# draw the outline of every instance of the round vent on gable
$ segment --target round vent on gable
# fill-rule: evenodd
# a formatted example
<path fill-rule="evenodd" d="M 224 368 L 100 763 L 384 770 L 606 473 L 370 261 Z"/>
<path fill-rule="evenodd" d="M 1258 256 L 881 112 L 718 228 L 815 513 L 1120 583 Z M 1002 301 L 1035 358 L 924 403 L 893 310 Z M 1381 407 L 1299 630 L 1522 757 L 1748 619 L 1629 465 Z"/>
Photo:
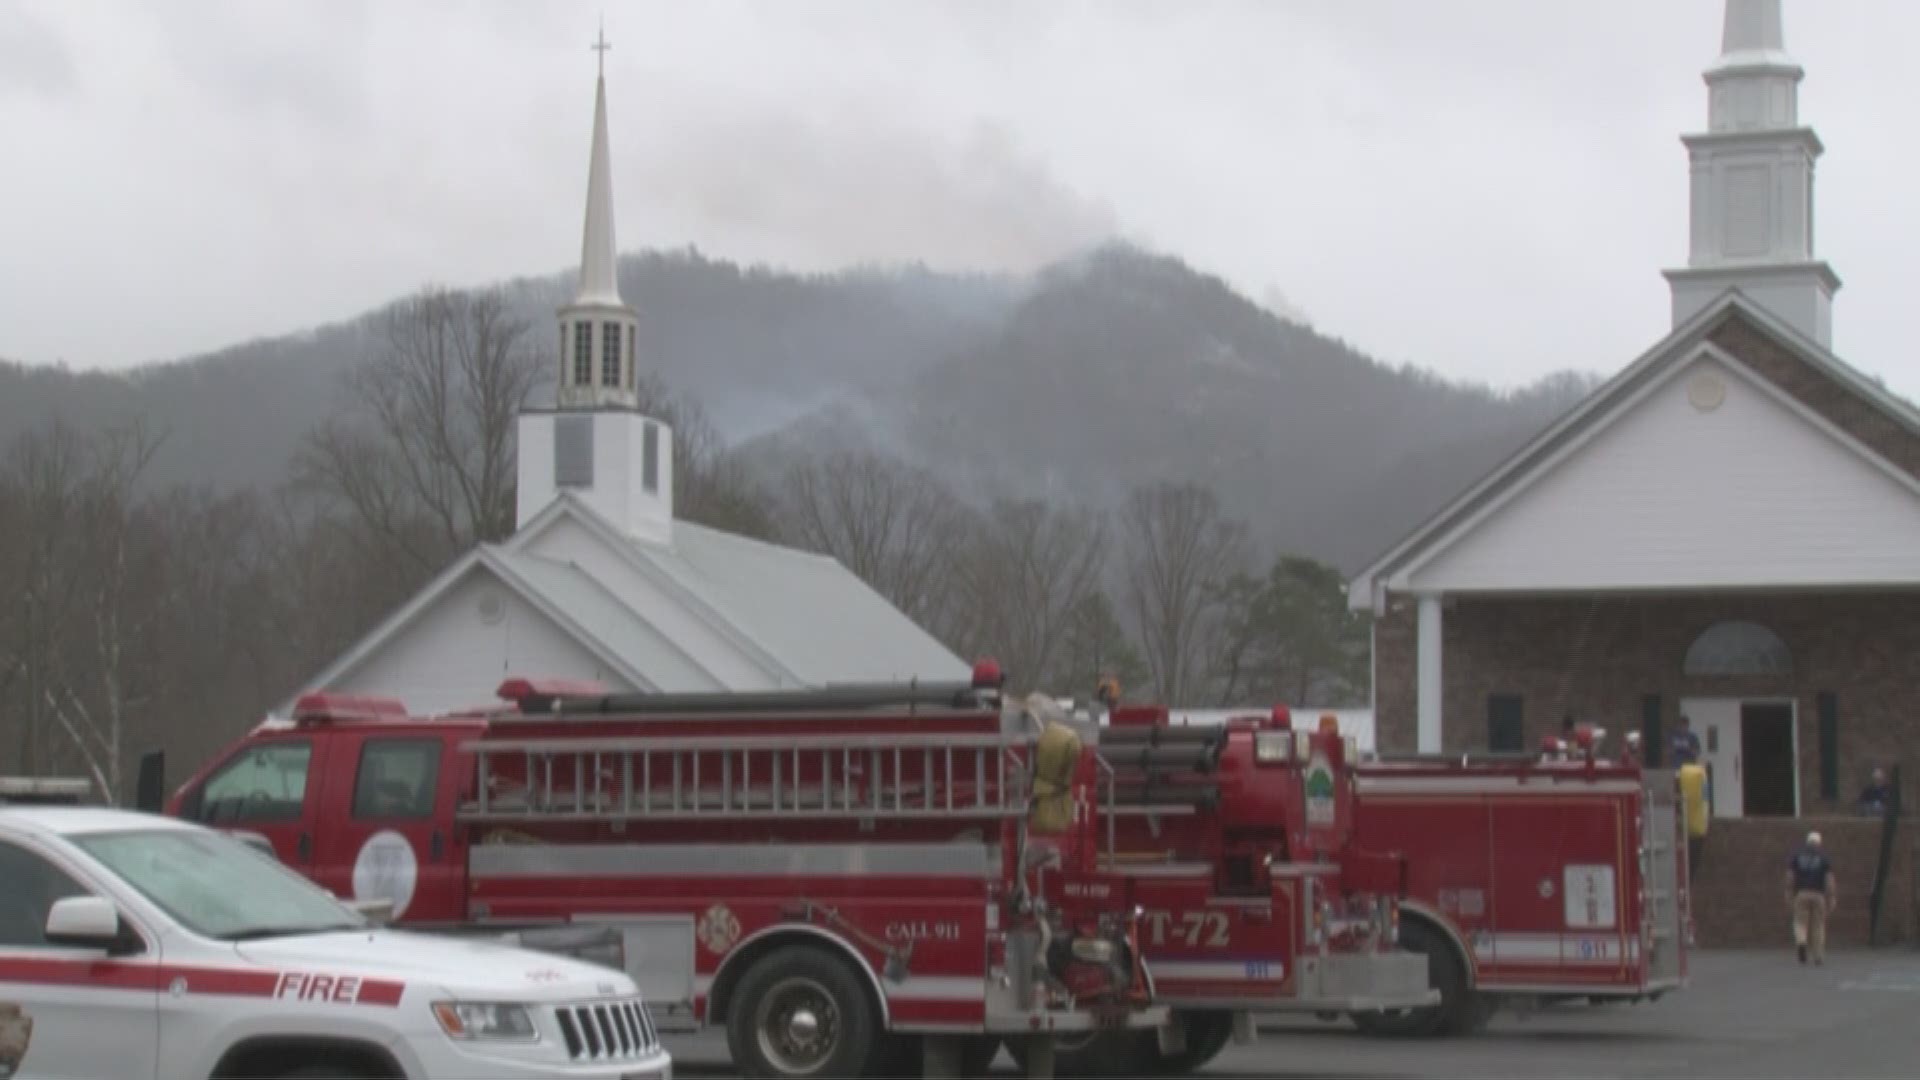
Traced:
<path fill-rule="evenodd" d="M 479 617 L 483 624 L 492 625 L 497 624 L 504 618 L 506 607 L 503 596 L 496 591 L 489 590 L 481 595 L 477 604 Z"/>
<path fill-rule="evenodd" d="M 1693 376 L 1688 382 L 1687 395 L 1689 402 L 1699 412 L 1710 412 L 1717 408 L 1724 402 L 1726 394 L 1726 384 L 1718 374 L 1710 371 L 1702 371 Z"/>

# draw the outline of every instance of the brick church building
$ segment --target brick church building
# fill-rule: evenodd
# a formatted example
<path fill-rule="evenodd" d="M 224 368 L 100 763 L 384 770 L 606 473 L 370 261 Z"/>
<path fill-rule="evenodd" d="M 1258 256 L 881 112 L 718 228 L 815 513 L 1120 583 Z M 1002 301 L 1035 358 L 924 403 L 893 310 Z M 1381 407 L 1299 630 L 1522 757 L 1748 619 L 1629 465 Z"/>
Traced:
<path fill-rule="evenodd" d="M 1364 570 L 1350 584 L 1351 605 L 1374 614 L 1374 704 L 1378 743 L 1384 751 L 1526 750 L 1571 717 L 1606 727 L 1610 744 L 1636 729 L 1657 755 L 1681 715 L 1688 717 L 1712 772 L 1716 819 L 1846 815 L 1874 765 L 1903 765 L 1912 803 L 1920 658 L 1920 412 L 1830 352 L 1831 302 L 1840 280 L 1813 251 L 1813 171 L 1822 143 L 1797 115 L 1800 68 L 1783 49 L 1780 0 L 1728 0 L 1722 54 L 1707 70 L 1709 130 L 1683 138 L 1691 159 L 1690 261 L 1671 272 L 1673 332 Z M 1783 827 L 1769 845 L 1798 835 Z"/>

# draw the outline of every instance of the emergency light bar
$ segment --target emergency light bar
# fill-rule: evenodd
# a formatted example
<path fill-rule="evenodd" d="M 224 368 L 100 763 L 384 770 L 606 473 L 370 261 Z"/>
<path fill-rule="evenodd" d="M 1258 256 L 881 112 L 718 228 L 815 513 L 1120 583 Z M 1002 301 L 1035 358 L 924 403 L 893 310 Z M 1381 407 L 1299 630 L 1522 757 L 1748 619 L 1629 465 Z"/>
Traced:
<path fill-rule="evenodd" d="M 405 705 L 396 699 L 375 696 L 326 693 L 310 693 L 300 697 L 294 707 L 292 716 L 295 724 L 311 724 L 350 721 L 372 721 L 405 719 L 408 714 Z"/>
<path fill-rule="evenodd" d="M 611 688 L 595 680 L 581 680 L 558 678 L 511 678 L 504 681 L 496 691 L 496 696 L 505 701 L 518 702 L 535 697 L 600 697 L 611 693 Z"/>

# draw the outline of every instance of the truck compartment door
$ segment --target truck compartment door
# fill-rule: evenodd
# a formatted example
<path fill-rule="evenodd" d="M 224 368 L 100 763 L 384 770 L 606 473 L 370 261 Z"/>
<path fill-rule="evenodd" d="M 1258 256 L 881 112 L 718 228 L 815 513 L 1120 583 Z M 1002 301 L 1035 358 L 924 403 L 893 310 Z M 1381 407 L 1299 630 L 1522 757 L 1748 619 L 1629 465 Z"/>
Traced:
<path fill-rule="evenodd" d="M 669 914 L 651 915 L 624 914 L 610 915 L 583 914 L 574 916 L 574 927 L 585 925 L 612 927 L 621 934 L 625 971 L 636 982 L 657 1025 L 664 1030 L 692 1030 L 696 1025 L 693 1007 L 697 985 L 695 966 L 695 919 L 690 915 Z M 541 947 L 529 940 L 530 947 Z"/>
<path fill-rule="evenodd" d="M 1631 857 L 1637 842 L 1622 799 L 1601 796 L 1594 798 L 1561 797 L 1544 800 L 1498 800 L 1493 809 L 1493 866 L 1500 885 L 1496 913 L 1499 930 L 1493 951 L 1502 968 L 1541 968 L 1578 971 L 1592 977 L 1625 972 L 1629 939 L 1638 939 L 1639 926 L 1626 924 L 1630 900 L 1623 894 L 1629 882 L 1620 860 Z"/>

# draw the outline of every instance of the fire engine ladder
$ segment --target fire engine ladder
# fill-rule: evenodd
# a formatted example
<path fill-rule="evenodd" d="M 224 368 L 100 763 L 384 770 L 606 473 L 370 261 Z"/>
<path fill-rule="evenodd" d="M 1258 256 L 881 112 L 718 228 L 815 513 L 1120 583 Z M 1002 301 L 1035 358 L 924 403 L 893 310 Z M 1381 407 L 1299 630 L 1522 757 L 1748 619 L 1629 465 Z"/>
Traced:
<path fill-rule="evenodd" d="M 476 757 L 478 797 L 461 808 L 463 820 L 496 822 L 563 819 L 668 820 L 999 818 L 1026 814 L 1031 787 L 1023 754 L 1032 751 L 1033 737 L 1001 733 L 959 734 L 854 733 L 685 736 L 621 735 L 482 739 L 466 744 Z M 782 691 L 559 695 L 531 693 L 518 699 L 523 714 L 637 721 L 674 717 L 792 714 L 799 729 L 826 715 L 851 717 L 960 711 L 996 716 L 998 694 L 971 683 L 910 681 L 896 684 L 852 684 Z"/>
<path fill-rule="evenodd" d="M 1642 835 L 1638 848 L 1642 897 L 1643 941 L 1647 949 L 1646 968 L 1650 980 L 1677 982 L 1680 976 L 1680 956 L 1686 934 L 1685 913 L 1680 897 L 1681 885 L 1677 850 L 1683 831 L 1678 795 L 1671 773 L 1655 770 L 1647 774 L 1642 805 Z"/>
<path fill-rule="evenodd" d="M 477 797 L 461 807 L 460 818 L 477 822 L 558 820 L 791 820 L 1004 818 L 1026 814 L 1030 794 L 1027 767 L 1020 754 L 1032 741 L 1008 735 L 833 734 L 782 736 L 586 737 L 478 740 L 466 745 L 476 755 Z"/>

